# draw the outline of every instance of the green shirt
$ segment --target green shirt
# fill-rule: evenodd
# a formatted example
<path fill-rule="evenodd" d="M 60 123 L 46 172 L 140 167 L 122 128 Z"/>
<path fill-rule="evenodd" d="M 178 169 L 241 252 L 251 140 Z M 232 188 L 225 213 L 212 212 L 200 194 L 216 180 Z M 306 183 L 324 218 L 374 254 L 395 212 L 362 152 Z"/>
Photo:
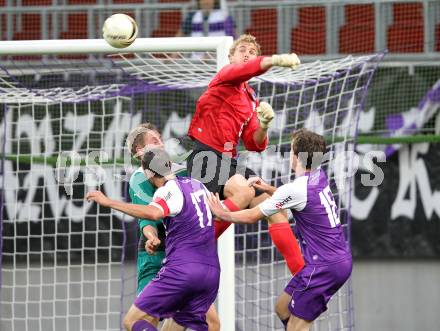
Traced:
<path fill-rule="evenodd" d="M 129 182 L 129 193 L 131 200 L 132 204 L 148 205 L 151 201 L 155 191 L 155 189 L 152 185 L 146 178 L 142 168 L 138 168 L 132 175 Z M 148 225 L 154 226 L 157 230 L 157 224 L 155 224 L 160 222 L 144 219 L 138 219 L 139 226 L 140 230 L 140 235 L 143 236 L 143 228 Z"/>

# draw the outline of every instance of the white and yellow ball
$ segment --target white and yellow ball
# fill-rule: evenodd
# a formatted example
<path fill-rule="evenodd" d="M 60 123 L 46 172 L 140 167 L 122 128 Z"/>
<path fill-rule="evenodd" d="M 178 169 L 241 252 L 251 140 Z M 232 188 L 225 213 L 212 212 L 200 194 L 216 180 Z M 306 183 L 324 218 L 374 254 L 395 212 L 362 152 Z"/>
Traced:
<path fill-rule="evenodd" d="M 123 48 L 127 47 L 133 43 L 137 36 L 138 32 L 138 27 L 134 19 L 126 14 L 119 13 L 111 16 L 106 19 L 103 26 L 103 38 L 112 46 L 116 48 Z"/>

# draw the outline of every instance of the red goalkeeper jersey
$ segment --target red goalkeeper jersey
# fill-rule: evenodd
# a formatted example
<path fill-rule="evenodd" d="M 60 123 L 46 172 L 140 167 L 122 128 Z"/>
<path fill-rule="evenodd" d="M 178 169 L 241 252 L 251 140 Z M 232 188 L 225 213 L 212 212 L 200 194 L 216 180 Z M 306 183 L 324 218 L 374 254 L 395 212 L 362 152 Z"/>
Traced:
<path fill-rule="evenodd" d="M 264 57 L 260 56 L 244 64 L 230 64 L 221 69 L 209 84 L 207 89 L 198 100 L 195 113 L 189 128 L 188 135 L 192 138 L 220 152 L 231 152 L 234 158 L 237 154 L 236 148 L 241 138 L 247 150 L 261 152 L 267 147 L 267 136 L 262 144 L 258 145 L 254 140 L 253 136 L 255 131 L 259 128 L 259 121 L 255 109 L 259 105 L 255 92 L 247 83 L 248 80 L 265 72 L 260 67 L 260 62 Z"/>

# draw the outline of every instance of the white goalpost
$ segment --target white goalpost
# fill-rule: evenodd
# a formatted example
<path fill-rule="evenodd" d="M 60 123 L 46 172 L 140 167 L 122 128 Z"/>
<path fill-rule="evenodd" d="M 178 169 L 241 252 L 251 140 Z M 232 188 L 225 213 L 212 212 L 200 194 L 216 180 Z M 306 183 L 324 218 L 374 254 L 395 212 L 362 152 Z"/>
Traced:
<path fill-rule="evenodd" d="M 127 179 L 136 167 L 125 148 L 126 134 L 137 124 L 148 121 L 159 127 L 167 150 L 179 161 L 183 162 L 191 146 L 185 137 L 197 99 L 216 72 L 227 63 L 232 37 L 204 37 L 200 38 L 140 38 L 123 50 L 115 50 L 103 40 L 0 41 L 0 114 L 1 195 L 0 206 L 0 330 L 121 330 L 121 317 L 135 298 L 136 274 L 135 260 L 137 237 L 136 222 L 122 214 L 85 203 L 83 198 L 89 187 L 99 187 L 114 199 L 126 199 Z M 290 180 L 288 149 L 291 130 L 306 127 L 324 135 L 333 154 L 353 151 L 357 132 L 357 120 L 372 76 L 381 55 L 372 55 L 306 63 L 295 71 L 277 68 L 251 81 L 261 100 L 269 101 L 276 112 L 276 123 L 269 133 L 271 145 L 263 154 L 241 152 L 239 162 L 244 162 L 276 186 Z M 284 262 L 270 241 L 266 223 L 260 222 L 255 225 L 230 227 L 219 240 L 218 248 L 221 264 L 221 283 L 217 303 L 223 331 L 259 331 L 283 329 L 274 312 L 274 302 L 290 278 Z M 331 301 L 329 309 L 314 325 L 314 330 L 353 330 L 351 286 L 349 282 Z M 349 157 L 334 157 L 326 165 L 327 172 L 337 187 L 340 216 L 349 238 L 351 178 L 343 172 L 354 161 Z M 202 56 L 193 57 L 193 52 L 203 52 Z"/>

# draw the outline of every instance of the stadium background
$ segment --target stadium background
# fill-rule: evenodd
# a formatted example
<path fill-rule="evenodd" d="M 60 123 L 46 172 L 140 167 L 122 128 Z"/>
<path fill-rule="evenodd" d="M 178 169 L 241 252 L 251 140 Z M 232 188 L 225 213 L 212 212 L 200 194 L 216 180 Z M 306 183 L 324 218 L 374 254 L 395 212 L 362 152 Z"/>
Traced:
<path fill-rule="evenodd" d="M 379 146 L 364 144 L 358 146 L 358 152 L 364 153 L 371 149 L 385 149 L 388 160 L 380 165 L 385 174 L 383 184 L 376 188 L 367 188 L 360 185 L 361 172 L 356 175 L 352 209 L 352 245 L 355 262 L 353 281 L 356 323 L 358 330 L 436 330 L 440 324 L 440 319 L 435 307 L 440 307 L 440 180 L 437 174 L 440 169 L 440 148 L 438 136 L 440 131 L 440 3 L 436 1 L 383 1 L 360 4 L 355 1 L 235 1 L 227 1 L 227 8 L 235 20 L 237 34 L 248 32 L 254 34 L 262 45 L 264 54 L 294 51 L 307 61 L 345 56 L 347 54 L 369 54 L 387 49 L 388 52 L 373 79 L 360 123 L 360 133 L 363 138 L 401 136 L 402 145 L 386 145 L 384 139 Z M 2 0 L 0 4 L 0 36 L 2 40 L 99 38 L 102 22 L 112 12 L 125 12 L 131 14 L 139 24 L 141 37 L 157 37 L 174 36 L 184 15 L 194 7 L 194 2 L 162 1 L 132 1 L 78 0 L 66 1 L 44 0 Z M 185 127 L 169 125 L 172 111 L 158 114 L 156 125 L 169 131 L 169 137 L 181 137 L 185 131 Z M 42 192 L 35 191 L 35 200 L 41 199 Z M 3 250 L 12 249 L 4 244 Z M 9 217 L 4 209 L 4 218 Z"/>

